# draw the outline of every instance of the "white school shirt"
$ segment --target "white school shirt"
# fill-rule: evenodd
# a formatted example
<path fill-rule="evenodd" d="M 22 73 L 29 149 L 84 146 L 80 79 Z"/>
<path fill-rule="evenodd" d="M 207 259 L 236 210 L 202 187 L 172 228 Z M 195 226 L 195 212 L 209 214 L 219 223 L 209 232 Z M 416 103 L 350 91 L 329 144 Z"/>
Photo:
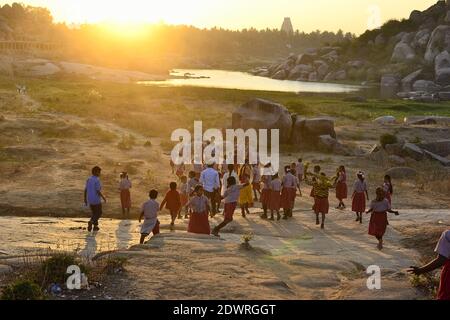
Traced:
<path fill-rule="evenodd" d="M 215 188 L 216 189 L 220 189 L 220 180 L 218 172 L 215 169 L 211 168 L 207 168 L 201 172 L 200 181 L 200 182 L 203 186 L 204 190 L 208 192 L 213 192 Z"/>
<path fill-rule="evenodd" d="M 132 188 L 132 184 L 130 180 L 126 179 L 121 179 L 120 183 L 119 184 L 119 190 L 127 190 Z"/>
<path fill-rule="evenodd" d="M 150 234 L 155 226 L 157 222 L 157 214 L 159 210 L 160 205 L 159 204 L 156 200 L 152 199 L 150 199 L 142 205 L 141 212 L 144 212 L 144 223 L 142 224 L 140 233 L 143 234 Z"/>
<path fill-rule="evenodd" d="M 243 185 L 233 185 L 226 190 L 224 194 L 224 203 L 230 203 L 237 202 L 239 198 L 240 194 L 240 191 L 243 187 Z"/>
<path fill-rule="evenodd" d="M 447 230 L 442 233 L 442 234 L 435 249 L 435 252 L 442 256 L 447 257 L 445 258 L 450 259 L 450 230 Z"/>
<path fill-rule="evenodd" d="M 261 174 L 259 166 L 257 166 L 252 168 L 252 175 L 253 173 L 252 182 L 255 183 L 259 183 L 261 180 Z"/>
<path fill-rule="evenodd" d="M 296 177 L 290 173 L 288 173 L 283 177 L 282 182 L 282 186 L 288 188 L 293 188 L 295 189 L 297 185 L 296 182 Z"/>
<path fill-rule="evenodd" d="M 222 184 L 221 195 L 223 196 L 225 192 L 227 189 L 227 179 L 231 176 L 235 178 L 237 184 L 239 181 L 239 179 L 237 173 L 233 170 L 230 176 L 229 171 L 225 172 L 222 179 Z"/>
<path fill-rule="evenodd" d="M 370 209 L 374 210 L 372 211 L 378 213 L 382 213 L 386 212 L 391 209 L 391 206 L 388 200 L 386 199 L 381 200 L 383 201 L 379 201 L 373 200 L 370 205 Z"/>
<path fill-rule="evenodd" d="M 367 191 L 367 184 L 365 180 L 363 181 L 357 179 L 354 184 L 354 191 L 358 192 L 359 193 Z"/>

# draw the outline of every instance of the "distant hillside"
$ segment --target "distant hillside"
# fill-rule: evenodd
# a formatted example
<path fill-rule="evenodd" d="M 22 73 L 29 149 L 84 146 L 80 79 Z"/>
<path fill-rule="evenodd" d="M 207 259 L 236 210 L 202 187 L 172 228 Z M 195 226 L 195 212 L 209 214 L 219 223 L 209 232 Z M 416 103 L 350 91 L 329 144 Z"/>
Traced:
<path fill-rule="evenodd" d="M 414 10 L 408 19 L 387 21 L 381 28 L 367 31 L 357 38 L 343 41 L 332 46 L 310 48 L 299 54 L 292 53 L 285 59 L 267 66 L 252 70 L 253 74 L 278 79 L 284 79 L 304 81 L 318 81 L 331 82 L 335 81 L 352 82 L 360 82 L 364 84 L 380 84 L 382 96 L 388 96 L 395 94 L 402 98 L 427 101 L 444 100 L 450 99 L 450 5 L 444 1 L 439 1 L 434 5 L 423 11 Z"/>

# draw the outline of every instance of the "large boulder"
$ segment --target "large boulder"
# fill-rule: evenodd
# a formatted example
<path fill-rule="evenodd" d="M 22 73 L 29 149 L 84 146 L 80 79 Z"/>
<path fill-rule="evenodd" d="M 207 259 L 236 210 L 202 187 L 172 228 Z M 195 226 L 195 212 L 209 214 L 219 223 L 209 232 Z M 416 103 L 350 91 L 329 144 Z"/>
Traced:
<path fill-rule="evenodd" d="M 347 72 L 344 70 L 340 70 L 335 73 L 335 79 L 339 81 L 342 81 L 347 79 Z"/>
<path fill-rule="evenodd" d="M 425 49 L 428 43 L 431 33 L 429 29 L 422 29 L 417 32 L 411 45 L 413 48 L 418 49 Z"/>
<path fill-rule="evenodd" d="M 450 155 L 450 140 L 440 140 L 442 141 L 437 141 L 433 142 L 425 143 L 418 144 L 418 146 L 424 150 L 431 152 L 438 155 L 442 157 L 446 157 Z"/>
<path fill-rule="evenodd" d="M 293 80 L 297 79 L 302 76 L 302 74 L 306 72 L 308 73 L 313 71 L 314 70 L 312 66 L 310 65 L 302 64 L 298 64 L 300 65 L 297 65 L 292 69 L 291 70 L 288 77 L 289 79 Z"/>
<path fill-rule="evenodd" d="M 288 110 L 282 105 L 269 101 L 261 99 L 254 99 L 242 105 L 232 113 L 232 127 L 235 129 L 242 129 L 246 130 L 251 128 L 258 129 L 280 129 L 280 143 L 289 143 L 292 125 L 292 117 Z"/>
<path fill-rule="evenodd" d="M 424 153 L 427 158 L 438 162 L 442 165 L 448 167 L 450 167 L 450 160 L 446 158 L 445 158 L 433 153 L 426 150 L 424 150 Z"/>
<path fill-rule="evenodd" d="M 373 120 L 373 122 L 380 124 L 395 124 L 396 122 L 396 118 L 392 116 L 382 116 Z"/>
<path fill-rule="evenodd" d="M 297 65 L 302 64 L 309 64 L 313 63 L 317 56 L 316 54 L 312 54 L 304 53 L 297 56 L 296 63 Z"/>
<path fill-rule="evenodd" d="M 435 57 L 435 80 L 437 84 L 442 85 L 449 85 L 450 83 L 450 55 L 448 51 L 444 51 Z"/>
<path fill-rule="evenodd" d="M 407 167 L 394 167 L 386 171 L 386 174 L 391 176 L 392 178 L 396 179 L 409 178 L 417 176 L 418 172 L 415 170 L 411 168 Z"/>
<path fill-rule="evenodd" d="M 416 58 L 416 54 L 414 50 L 408 43 L 401 41 L 395 47 L 393 53 L 391 57 L 391 62 L 396 63 L 408 63 L 412 61 Z"/>
<path fill-rule="evenodd" d="M 407 91 L 411 91 L 413 83 L 418 80 L 424 70 L 420 69 L 418 70 L 413 72 L 402 79 L 401 82 L 402 90 Z"/>
<path fill-rule="evenodd" d="M 293 127 L 292 136 L 291 142 L 299 146 L 316 146 L 320 140 L 320 136 L 325 136 L 329 135 L 331 138 L 336 139 L 336 133 L 334 129 L 334 120 L 327 118 L 313 118 L 309 119 L 303 118 L 297 118 Z"/>
<path fill-rule="evenodd" d="M 272 77 L 274 79 L 281 80 L 285 80 L 287 76 L 287 72 L 284 70 L 280 70 L 276 72 Z"/>
<path fill-rule="evenodd" d="M 404 155 L 409 157 L 415 160 L 419 161 L 423 159 L 424 155 L 424 153 L 422 149 L 416 145 L 411 143 L 405 143 L 403 146 L 402 150 Z"/>
<path fill-rule="evenodd" d="M 439 91 L 441 88 L 442 87 L 438 85 L 432 81 L 428 80 L 418 80 L 414 82 L 413 86 L 413 90 L 416 91 L 422 91 L 430 93 L 430 92 L 433 93 Z"/>
<path fill-rule="evenodd" d="M 430 37 L 426 50 L 424 58 L 428 64 L 432 64 L 438 54 L 444 50 L 450 51 L 450 26 L 446 25 L 440 25 L 434 29 Z"/>

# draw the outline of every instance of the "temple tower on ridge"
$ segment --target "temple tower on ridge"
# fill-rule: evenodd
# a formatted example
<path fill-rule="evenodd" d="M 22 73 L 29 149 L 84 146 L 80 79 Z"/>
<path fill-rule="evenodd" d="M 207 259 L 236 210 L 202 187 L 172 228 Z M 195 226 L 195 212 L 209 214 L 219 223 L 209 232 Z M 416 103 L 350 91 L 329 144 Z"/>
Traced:
<path fill-rule="evenodd" d="M 293 26 L 291 21 L 290 17 L 285 17 L 281 29 L 281 31 L 283 31 L 289 34 L 293 34 L 294 32 Z"/>

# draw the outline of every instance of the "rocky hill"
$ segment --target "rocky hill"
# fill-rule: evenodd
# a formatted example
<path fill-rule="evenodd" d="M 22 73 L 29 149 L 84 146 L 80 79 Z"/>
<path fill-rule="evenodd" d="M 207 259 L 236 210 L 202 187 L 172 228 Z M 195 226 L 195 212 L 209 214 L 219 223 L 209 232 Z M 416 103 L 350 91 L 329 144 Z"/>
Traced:
<path fill-rule="evenodd" d="M 355 39 L 320 48 L 311 48 L 300 54 L 291 54 L 285 60 L 252 70 L 252 74 L 284 80 L 333 82 L 338 81 L 359 82 L 363 84 L 380 84 L 382 98 L 397 96 L 401 98 L 428 102 L 440 100 L 450 100 L 450 1 L 439 1 L 434 5 L 423 11 L 416 10 L 411 13 L 409 18 L 401 21 L 393 20 L 387 22 L 381 28 L 367 31 L 359 37 Z"/>

